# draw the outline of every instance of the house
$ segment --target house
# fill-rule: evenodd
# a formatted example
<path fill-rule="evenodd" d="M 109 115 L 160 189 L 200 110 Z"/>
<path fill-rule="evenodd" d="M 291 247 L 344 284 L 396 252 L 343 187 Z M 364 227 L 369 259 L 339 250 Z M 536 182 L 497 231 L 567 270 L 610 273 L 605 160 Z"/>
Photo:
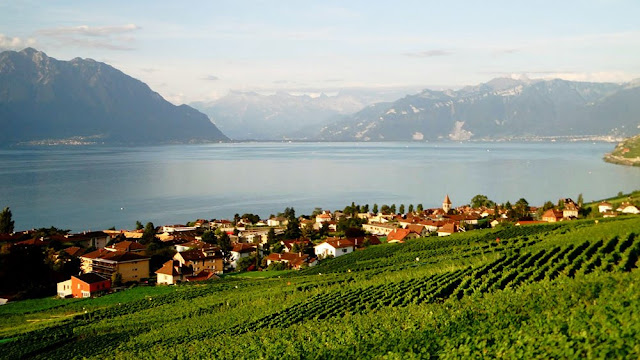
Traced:
<path fill-rule="evenodd" d="M 365 247 L 369 245 L 379 245 L 382 243 L 381 242 L 377 236 L 373 235 L 366 235 L 368 236 L 353 238 L 349 238 L 346 240 L 352 241 L 357 249 L 360 249 Z"/>
<path fill-rule="evenodd" d="M 85 250 L 82 248 L 75 246 L 71 246 L 73 247 L 70 247 L 60 250 L 60 252 L 64 252 L 70 256 L 74 257 L 78 257 L 84 254 Z"/>
<path fill-rule="evenodd" d="M 492 220 L 490 223 L 491 227 L 494 228 L 500 224 L 501 224 L 508 221 L 507 220 L 503 218 L 499 218 Z"/>
<path fill-rule="evenodd" d="M 598 209 L 600 213 L 605 213 L 613 210 L 613 207 L 611 203 L 604 201 L 598 205 Z"/>
<path fill-rule="evenodd" d="M 146 246 L 141 244 L 137 242 L 125 240 L 105 247 L 105 250 L 111 251 L 116 252 L 114 251 L 119 251 L 137 253 L 144 253 L 146 250 Z"/>
<path fill-rule="evenodd" d="M 268 266 L 273 263 L 280 262 L 287 264 L 287 268 L 299 269 L 305 264 L 309 266 L 313 266 L 317 264 L 316 258 L 311 258 L 308 254 L 300 253 L 271 253 L 265 258 Z"/>
<path fill-rule="evenodd" d="M 209 248 L 196 249 L 192 249 L 176 253 L 173 259 L 178 261 L 181 266 L 192 266 L 194 274 L 203 270 L 209 270 L 215 273 L 222 273 L 224 269 L 223 255 L 218 247 L 207 247 Z"/>
<path fill-rule="evenodd" d="M 411 224 L 406 227 L 406 229 L 410 230 L 411 232 L 417 234 L 419 238 L 420 237 L 424 237 L 428 236 L 429 232 L 429 231 L 425 225 L 419 224 Z"/>
<path fill-rule="evenodd" d="M 355 244 L 351 241 L 344 239 L 334 239 L 330 240 L 328 239 L 322 243 L 318 245 L 314 246 L 314 251 L 316 255 L 319 259 L 323 259 L 329 257 L 336 257 L 344 255 L 353 252 L 355 249 Z"/>
<path fill-rule="evenodd" d="M 66 235 L 67 241 L 76 243 L 76 245 L 82 247 L 86 248 L 93 247 L 97 249 L 104 248 L 111 238 L 108 234 L 102 231 L 94 231 L 92 232 L 82 232 L 84 233 Z"/>
<path fill-rule="evenodd" d="M 162 267 L 158 270 L 154 272 L 157 274 L 157 284 L 159 285 L 163 284 L 172 285 L 185 280 L 185 277 L 192 275 L 192 268 L 187 266 L 180 266 L 180 262 L 172 259 L 164 263 Z"/>
<path fill-rule="evenodd" d="M 137 253 L 118 251 L 111 251 L 102 249 L 97 250 L 80 256 L 81 264 L 81 270 L 85 273 L 97 273 L 111 278 L 114 273 L 119 273 L 123 283 L 134 281 L 137 282 L 149 276 L 149 264 L 150 258 Z"/>
<path fill-rule="evenodd" d="M 217 279 L 221 278 L 211 271 L 207 270 L 202 270 L 196 274 L 184 277 L 186 282 L 191 282 L 204 281 L 213 279 Z"/>
<path fill-rule="evenodd" d="M 58 296 L 64 298 L 72 295 L 75 298 L 86 298 L 109 291 L 111 287 L 111 280 L 103 275 L 95 273 L 88 273 L 77 276 L 72 276 L 71 279 L 57 283 L 57 290 Z"/>
<path fill-rule="evenodd" d="M 392 231 L 397 228 L 396 226 L 378 223 L 373 223 L 369 224 L 363 224 L 362 226 L 363 230 L 369 233 L 374 235 L 385 236 L 389 234 Z"/>
<path fill-rule="evenodd" d="M 577 218 L 579 214 L 579 208 L 576 204 L 572 202 L 567 202 L 569 203 L 565 203 L 565 205 L 562 211 L 563 215 L 563 218 Z"/>
<path fill-rule="evenodd" d="M 288 224 L 288 220 L 286 218 L 282 217 L 273 217 L 267 220 L 267 226 L 272 227 L 285 226 Z"/>
<path fill-rule="evenodd" d="M 297 245 L 299 249 L 303 249 L 312 245 L 311 241 L 307 239 L 301 239 L 297 240 L 283 240 L 280 242 L 284 247 L 284 252 L 296 252 L 293 249 L 294 245 Z"/>
<path fill-rule="evenodd" d="M 558 210 L 553 209 L 549 209 L 543 213 L 542 217 L 542 221 L 549 222 L 557 222 L 562 220 L 563 218 L 563 212 Z"/>
<path fill-rule="evenodd" d="M 328 222 L 332 220 L 332 219 L 331 215 L 326 213 L 321 213 L 323 214 L 318 214 L 315 219 L 316 223 L 321 224 L 319 223 Z"/>
<path fill-rule="evenodd" d="M 454 223 L 447 223 L 438 229 L 437 232 L 438 236 L 448 236 L 454 233 L 458 232 L 458 226 Z"/>
<path fill-rule="evenodd" d="M 640 210 L 635 206 L 628 202 L 623 202 L 617 209 L 618 212 L 622 212 L 624 214 L 640 214 Z"/>
<path fill-rule="evenodd" d="M 416 234 L 418 233 L 413 232 L 409 229 L 396 229 L 387 235 L 387 242 L 390 243 L 402 243 L 407 240 L 417 238 L 421 235 Z"/>
<path fill-rule="evenodd" d="M 230 263 L 231 267 L 236 268 L 237 264 L 237 260 L 243 258 L 248 257 L 257 250 L 257 246 L 251 244 L 241 243 L 235 243 L 231 251 Z"/>

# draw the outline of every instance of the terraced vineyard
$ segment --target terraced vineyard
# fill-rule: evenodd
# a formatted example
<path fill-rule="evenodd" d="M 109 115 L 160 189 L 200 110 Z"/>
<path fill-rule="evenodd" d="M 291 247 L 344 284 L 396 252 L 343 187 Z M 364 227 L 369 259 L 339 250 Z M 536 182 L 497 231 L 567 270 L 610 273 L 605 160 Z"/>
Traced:
<path fill-rule="evenodd" d="M 640 318 L 638 292 L 629 289 L 639 277 L 636 269 L 640 253 L 640 217 L 629 217 L 597 222 L 590 221 L 470 232 L 449 237 L 419 239 L 402 244 L 382 245 L 327 261 L 314 268 L 273 279 L 227 279 L 199 286 L 179 286 L 151 297 L 136 289 L 140 294 L 127 299 L 117 293 L 97 299 L 25 307 L 22 312 L 13 305 L 1 306 L 0 350 L 5 358 L 120 357 L 124 358 L 189 357 L 276 357 L 319 358 L 370 357 L 397 355 L 400 359 L 409 356 L 468 357 L 477 351 L 484 356 L 526 357 L 539 351 L 541 357 L 582 357 L 597 354 L 590 343 L 616 351 L 604 355 L 637 358 L 640 354 Z M 581 322 L 581 311 L 600 322 L 601 330 L 596 330 Z M 496 309 L 503 311 L 487 322 L 477 321 Z M 553 345 L 540 350 L 546 340 Z M 524 353 L 511 352 L 518 348 L 527 349 Z M 573 353 L 562 353 L 567 345 Z M 510 325 L 520 329 L 506 332 Z M 352 353 L 354 348 L 367 353 Z M 535 317 L 546 312 L 554 315 Z M 552 304 L 540 309 L 542 303 Z"/>

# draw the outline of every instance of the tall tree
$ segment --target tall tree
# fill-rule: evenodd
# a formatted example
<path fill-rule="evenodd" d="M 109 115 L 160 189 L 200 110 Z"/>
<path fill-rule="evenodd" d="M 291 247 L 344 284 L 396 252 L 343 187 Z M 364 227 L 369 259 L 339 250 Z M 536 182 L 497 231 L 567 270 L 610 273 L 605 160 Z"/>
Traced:
<path fill-rule="evenodd" d="M 5 207 L 0 214 L 0 233 L 12 233 L 14 230 L 14 222 L 12 219 L 12 213 L 9 207 Z"/>
<path fill-rule="evenodd" d="M 515 204 L 514 208 L 516 212 L 516 216 L 519 218 L 524 218 L 529 216 L 529 211 L 530 209 L 529 204 L 527 200 L 523 198 L 520 198 Z"/>
<path fill-rule="evenodd" d="M 140 221 L 136 221 L 136 230 L 141 230 L 145 227 L 143 225 Z"/>
<path fill-rule="evenodd" d="M 396 205 L 394 204 L 393 203 L 389 209 L 392 214 L 396 214 Z"/>
<path fill-rule="evenodd" d="M 373 213 L 376 214 L 379 212 L 378 205 L 377 203 L 374 203 L 372 210 Z"/>
<path fill-rule="evenodd" d="M 156 230 L 154 225 L 152 222 L 148 222 L 145 226 L 145 228 L 142 236 L 140 239 L 140 243 L 145 244 L 149 244 L 155 239 L 156 235 Z"/>
<path fill-rule="evenodd" d="M 479 194 L 475 196 L 471 199 L 470 207 L 474 208 L 487 207 L 492 207 L 494 203 L 493 201 L 489 200 L 487 196 L 485 195 Z"/>
<path fill-rule="evenodd" d="M 423 206 L 420 202 L 417 206 L 417 212 L 422 213 L 424 211 Z"/>
<path fill-rule="evenodd" d="M 225 232 L 224 231 L 218 240 L 218 246 L 220 247 L 223 257 L 225 264 L 228 263 L 231 255 L 231 248 L 232 250 L 231 241 L 229 235 Z"/>
<path fill-rule="evenodd" d="M 401 204 L 399 208 L 400 215 L 401 214 L 405 214 L 405 205 L 403 204 Z"/>
<path fill-rule="evenodd" d="M 583 197 L 582 193 L 581 192 L 578 196 L 577 200 L 577 204 L 580 208 L 581 206 L 582 208 L 584 200 Z"/>
<path fill-rule="evenodd" d="M 218 240 L 214 232 L 210 230 L 206 230 L 202 235 L 201 238 L 203 242 L 211 244 L 217 244 Z"/>
<path fill-rule="evenodd" d="M 408 209 L 408 213 L 412 213 L 414 212 L 414 208 L 413 204 L 409 204 Z"/>

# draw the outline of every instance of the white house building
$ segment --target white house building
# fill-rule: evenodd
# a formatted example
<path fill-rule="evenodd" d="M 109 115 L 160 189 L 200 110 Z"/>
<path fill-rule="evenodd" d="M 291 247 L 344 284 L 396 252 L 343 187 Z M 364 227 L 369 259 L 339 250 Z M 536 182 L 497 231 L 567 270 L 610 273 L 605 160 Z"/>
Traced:
<path fill-rule="evenodd" d="M 329 257 L 336 257 L 350 253 L 355 250 L 355 245 L 352 241 L 344 239 L 334 239 L 332 240 L 328 240 L 314 247 L 315 254 L 319 259 L 323 259 Z"/>

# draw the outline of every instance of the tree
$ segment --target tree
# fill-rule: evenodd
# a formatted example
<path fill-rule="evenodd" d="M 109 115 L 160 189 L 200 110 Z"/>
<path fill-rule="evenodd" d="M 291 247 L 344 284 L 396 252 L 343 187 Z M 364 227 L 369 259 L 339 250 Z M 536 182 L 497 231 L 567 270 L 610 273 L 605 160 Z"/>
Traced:
<path fill-rule="evenodd" d="M 227 264 L 230 258 L 231 254 L 231 248 L 232 250 L 231 241 L 229 235 L 225 232 L 224 231 L 218 240 L 218 246 L 220 247 L 223 257 L 225 264 Z"/>
<path fill-rule="evenodd" d="M 544 211 L 555 208 L 554 207 L 554 204 L 550 201 L 546 201 L 543 205 L 542 210 Z"/>
<path fill-rule="evenodd" d="M 0 214 L 0 233 L 13 233 L 14 229 L 14 222 L 12 219 L 12 213 L 9 208 L 10 207 L 5 207 Z"/>
<path fill-rule="evenodd" d="M 399 208 L 400 215 L 401 214 L 405 214 L 405 205 L 403 204 L 401 204 Z"/>
<path fill-rule="evenodd" d="M 475 196 L 471 199 L 470 207 L 474 208 L 487 207 L 492 207 L 494 204 L 494 202 L 488 199 L 488 197 L 484 195 L 479 194 Z"/>
<path fill-rule="evenodd" d="M 148 222 L 145 226 L 143 234 L 141 238 L 140 239 L 140 243 L 144 245 L 151 243 L 155 238 L 156 236 L 156 232 L 154 224 L 152 222 Z"/>
<path fill-rule="evenodd" d="M 141 230 L 145 227 L 143 225 L 140 221 L 136 221 L 136 230 Z"/>
<path fill-rule="evenodd" d="M 557 206 L 558 210 L 564 210 L 565 204 L 563 199 L 559 199 L 558 202 Z"/>
<path fill-rule="evenodd" d="M 410 204 L 408 207 L 408 213 L 412 213 L 414 212 L 414 208 L 413 204 Z"/>
<path fill-rule="evenodd" d="M 277 242 L 276 236 L 274 228 L 270 228 L 267 234 L 267 244 L 270 245 L 271 245 Z"/>
<path fill-rule="evenodd" d="M 417 205 L 417 212 L 422 213 L 424 209 L 423 210 L 423 206 L 421 203 Z"/>
<path fill-rule="evenodd" d="M 381 206 L 380 211 L 380 212 L 384 214 L 388 214 L 390 211 L 390 207 L 387 205 L 385 204 Z"/>
<path fill-rule="evenodd" d="M 327 222 L 322 222 L 318 234 L 320 238 L 324 237 L 328 235 L 330 230 Z"/>
<path fill-rule="evenodd" d="M 256 258 L 257 255 L 254 253 L 247 257 L 245 257 L 241 258 L 236 261 L 236 270 L 239 271 L 247 271 L 248 268 L 255 264 L 256 264 L 257 259 Z"/>
<path fill-rule="evenodd" d="M 520 198 L 515 204 L 515 205 L 514 209 L 517 217 L 520 218 L 524 218 L 529 216 L 529 211 L 530 209 L 529 204 L 526 199 L 522 198 Z"/>
<path fill-rule="evenodd" d="M 217 244 L 218 240 L 214 232 L 209 230 L 207 230 L 202 234 L 201 238 L 203 242 L 211 244 Z"/>
<path fill-rule="evenodd" d="M 392 214 L 396 214 L 396 205 L 394 204 L 393 203 L 389 209 Z"/>
<path fill-rule="evenodd" d="M 378 204 L 376 203 L 374 203 L 372 210 L 373 213 L 376 214 L 379 212 L 378 208 Z"/>
<path fill-rule="evenodd" d="M 582 193 L 581 192 L 578 196 L 577 200 L 577 204 L 580 208 L 581 206 L 582 208 L 584 200 L 583 197 Z"/>
<path fill-rule="evenodd" d="M 286 229 L 285 228 L 284 237 L 286 239 L 297 239 L 301 237 L 302 233 L 299 220 L 295 217 L 291 217 L 293 218 L 289 218 Z"/>
<path fill-rule="evenodd" d="M 363 211 L 361 212 L 368 213 L 369 211 L 369 204 L 365 204 L 367 205 L 364 205 L 363 209 L 362 209 Z"/>

